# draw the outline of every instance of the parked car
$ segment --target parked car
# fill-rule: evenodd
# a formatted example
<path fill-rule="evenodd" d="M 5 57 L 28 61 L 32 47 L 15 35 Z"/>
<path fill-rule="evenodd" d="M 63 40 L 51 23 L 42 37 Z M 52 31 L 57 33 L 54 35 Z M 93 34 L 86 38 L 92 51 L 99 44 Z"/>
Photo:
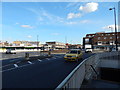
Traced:
<path fill-rule="evenodd" d="M 6 52 L 6 54 L 16 54 L 16 50 L 14 49 L 7 49 Z"/>
<path fill-rule="evenodd" d="M 67 53 L 66 54 L 64 57 L 65 61 L 79 61 L 77 60 L 82 59 L 82 55 L 83 55 L 82 51 L 79 49 L 72 49 Z"/>

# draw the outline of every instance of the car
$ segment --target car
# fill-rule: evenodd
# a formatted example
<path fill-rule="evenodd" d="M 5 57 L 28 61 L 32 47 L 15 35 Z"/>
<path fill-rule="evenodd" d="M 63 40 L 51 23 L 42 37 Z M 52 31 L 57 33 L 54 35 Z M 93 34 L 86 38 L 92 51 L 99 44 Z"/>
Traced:
<path fill-rule="evenodd" d="M 82 55 L 83 55 L 82 51 L 79 49 L 71 49 L 70 51 L 66 53 L 64 57 L 65 61 L 77 61 L 81 59 L 82 59 Z"/>
<path fill-rule="evenodd" d="M 16 54 L 16 50 L 14 49 L 7 49 L 6 52 L 6 54 Z"/>
<path fill-rule="evenodd" d="M 92 49 L 88 48 L 85 50 L 85 53 L 90 53 L 88 52 L 92 53 Z"/>

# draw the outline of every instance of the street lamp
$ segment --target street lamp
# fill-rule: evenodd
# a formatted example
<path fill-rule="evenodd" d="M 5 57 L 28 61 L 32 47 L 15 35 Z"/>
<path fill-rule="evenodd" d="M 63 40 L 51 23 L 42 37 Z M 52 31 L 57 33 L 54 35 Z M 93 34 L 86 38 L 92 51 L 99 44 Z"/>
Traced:
<path fill-rule="evenodd" d="M 116 47 L 116 51 L 118 51 L 117 38 L 117 34 L 116 21 L 116 10 L 114 6 L 113 8 L 109 8 L 109 10 L 113 10 L 114 8 L 114 14 L 115 26 L 115 38 L 116 36 L 115 41 Z"/>
<path fill-rule="evenodd" d="M 39 45 L 38 38 L 39 36 L 37 34 L 37 50 L 39 50 Z"/>
<path fill-rule="evenodd" d="M 109 28 L 110 28 L 112 33 L 113 33 L 113 29 L 112 26 L 109 26 Z M 113 47 L 113 36 L 112 38 L 112 49 Z"/>

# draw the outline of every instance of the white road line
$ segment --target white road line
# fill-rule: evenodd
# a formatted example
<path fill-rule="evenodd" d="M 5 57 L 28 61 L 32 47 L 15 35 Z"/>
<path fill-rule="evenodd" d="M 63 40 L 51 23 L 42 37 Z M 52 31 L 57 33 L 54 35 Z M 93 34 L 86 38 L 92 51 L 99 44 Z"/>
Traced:
<path fill-rule="evenodd" d="M 47 58 L 45 59 L 49 60 L 51 59 Z"/>
<path fill-rule="evenodd" d="M 0 71 L 1 72 L 3 72 L 13 70 L 17 68 L 11 68 L 6 70 Z M 19 66 L 18 68 L 24 67 L 32 64 L 27 64 L 25 65 Z"/>
<path fill-rule="evenodd" d="M 32 64 L 32 62 L 28 61 L 29 64 Z"/>
<path fill-rule="evenodd" d="M 38 61 L 42 62 L 41 61 L 43 60 L 38 59 Z"/>
<path fill-rule="evenodd" d="M 18 67 L 18 65 L 16 64 L 13 65 L 16 67 Z"/>
<path fill-rule="evenodd" d="M 5 65 L 1 67 L 0 68 L 6 67 L 12 64 L 7 64 L 9 65 Z"/>
<path fill-rule="evenodd" d="M 53 59 L 56 59 L 54 56 Z"/>
<path fill-rule="evenodd" d="M 18 60 L 20 59 L 12 59 L 14 60 L 10 60 L 9 62 L 12 62 Z"/>
<path fill-rule="evenodd" d="M 17 69 L 15 68 L 11 68 L 6 70 L 0 71 L 0 72 L 11 71 L 9 70 Z"/>

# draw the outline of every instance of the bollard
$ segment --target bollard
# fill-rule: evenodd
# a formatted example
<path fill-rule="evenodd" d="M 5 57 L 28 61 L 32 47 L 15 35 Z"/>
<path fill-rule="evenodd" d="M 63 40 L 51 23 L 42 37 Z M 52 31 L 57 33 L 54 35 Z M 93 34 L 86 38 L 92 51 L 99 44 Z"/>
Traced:
<path fill-rule="evenodd" d="M 48 51 L 48 56 L 51 56 L 51 51 Z"/>
<path fill-rule="evenodd" d="M 28 60 L 29 58 L 29 53 L 25 53 L 25 59 Z"/>
<path fill-rule="evenodd" d="M 40 57 L 41 55 L 41 50 L 39 53 Z"/>

